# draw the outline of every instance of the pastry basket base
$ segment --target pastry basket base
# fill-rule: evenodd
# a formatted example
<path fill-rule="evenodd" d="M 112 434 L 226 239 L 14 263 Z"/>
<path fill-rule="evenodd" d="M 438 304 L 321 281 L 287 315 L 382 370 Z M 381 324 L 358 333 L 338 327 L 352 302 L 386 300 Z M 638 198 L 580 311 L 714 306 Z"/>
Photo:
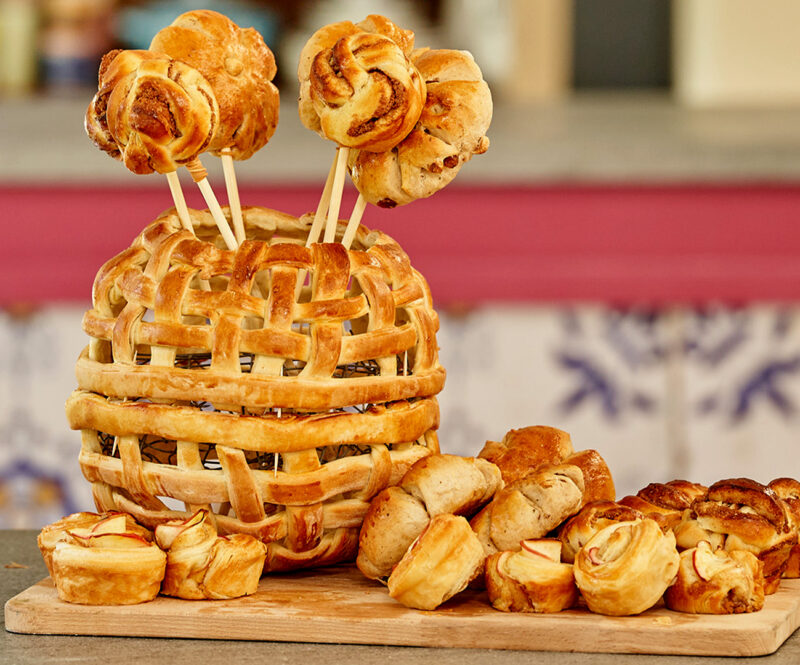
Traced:
<path fill-rule="evenodd" d="M 775 652 L 800 624 L 800 579 L 785 580 L 776 594 L 767 597 L 764 609 L 756 613 L 720 616 L 682 614 L 658 607 L 634 617 L 603 617 L 580 608 L 549 615 L 499 612 L 490 607 L 483 592 L 467 590 L 432 613 L 408 609 L 390 598 L 384 586 L 364 578 L 354 566 L 342 565 L 263 578 L 255 595 L 230 601 L 187 601 L 164 597 L 136 606 L 80 606 L 61 602 L 49 577 L 6 602 L 5 621 L 7 631 L 21 633 L 192 638 L 502 649 L 545 651 L 735 656 L 757 656 Z"/>

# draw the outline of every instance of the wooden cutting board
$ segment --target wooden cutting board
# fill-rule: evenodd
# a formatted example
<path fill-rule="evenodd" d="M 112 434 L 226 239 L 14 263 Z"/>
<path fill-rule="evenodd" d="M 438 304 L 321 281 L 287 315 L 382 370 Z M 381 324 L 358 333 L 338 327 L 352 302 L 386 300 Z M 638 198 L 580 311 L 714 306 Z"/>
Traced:
<path fill-rule="evenodd" d="M 432 612 L 409 610 L 389 597 L 385 587 L 364 578 L 354 567 L 340 566 L 326 569 L 263 577 L 256 595 L 229 601 L 190 601 L 161 597 L 152 602 L 134 606 L 81 606 L 61 602 L 49 577 L 7 601 L 5 608 L 6 629 L 18 633 L 200 638 L 392 645 L 625 653 L 755 656 L 773 653 L 800 625 L 800 580 L 785 580 L 776 594 L 768 597 L 764 609 L 757 613 L 721 616 L 681 614 L 659 607 L 633 617 L 615 618 L 595 615 L 582 608 L 548 615 L 502 613 L 491 608 L 484 593 L 467 591 Z"/>

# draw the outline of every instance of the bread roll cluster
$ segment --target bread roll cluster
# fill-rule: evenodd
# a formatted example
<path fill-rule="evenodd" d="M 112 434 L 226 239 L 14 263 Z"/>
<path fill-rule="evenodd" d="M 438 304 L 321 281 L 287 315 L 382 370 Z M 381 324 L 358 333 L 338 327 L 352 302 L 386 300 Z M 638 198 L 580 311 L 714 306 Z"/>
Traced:
<path fill-rule="evenodd" d="M 274 57 L 254 28 L 242 30 L 226 17 L 213 11 L 199 10 L 183 14 L 156 35 L 149 50 L 111 51 L 103 57 L 98 74 L 98 90 L 87 109 L 85 127 L 88 135 L 96 145 L 137 174 L 173 172 L 207 150 L 217 153 L 227 149 L 234 158 L 245 159 L 264 146 L 275 131 L 279 109 L 278 91 L 271 82 L 276 72 Z"/>

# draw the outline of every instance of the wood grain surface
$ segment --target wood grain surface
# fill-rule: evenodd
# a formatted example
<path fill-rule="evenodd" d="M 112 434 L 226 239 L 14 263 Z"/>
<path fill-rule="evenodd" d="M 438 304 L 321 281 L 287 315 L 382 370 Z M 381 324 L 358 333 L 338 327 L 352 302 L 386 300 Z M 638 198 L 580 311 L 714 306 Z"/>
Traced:
<path fill-rule="evenodd" d="M 754 656 L 772 653 L 800 626 L 800 580 L 784 580 L 779 591 L 767 599 L 764 609 L 752 614 L 718 616 L 681 614 L 658 607 L 637 616 L 617 618 L 596 615 L 580 608 L 550 615 L 508 614 L 493 610 L 482 592 L 467 591 L 432 612 L 410 610 L 391 599 L 383 586 L 365 579 L 353 566 L 338 567 L 263 577 L 256 595 L 229 601 L 190 601 L 161 597 L 152 602 L 134 606 L 82 606 L 61 602 L 49 577 L 10 599 L 5 606 L 6 630 L 19 633 L 201 638 L 330 643 L 624 653 Z"/>

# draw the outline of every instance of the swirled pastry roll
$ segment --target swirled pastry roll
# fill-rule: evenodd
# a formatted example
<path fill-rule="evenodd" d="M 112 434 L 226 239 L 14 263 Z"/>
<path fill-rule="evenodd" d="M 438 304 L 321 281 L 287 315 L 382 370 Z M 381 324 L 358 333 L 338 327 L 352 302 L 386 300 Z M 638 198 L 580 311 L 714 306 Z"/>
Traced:
<path fill-rule="evenodd" d="M 682 612 L 704 614 L 723 614 L 742 613 L 758 611 L 763 607 L 765 596 L 764 591 L 763 564 L 752 553 L 741 550 L 728 552 L 723 549 L 713 549 L 707 541 L 701 541 L 696 547 L 685 550 L 680 554 L 680 563 L 675 583 L 666 590 L 664 597 L 666 606 L 670 609 Z"/>
<path fill-rule="evenodd" d="M 418 121 L 426 96 L 425 85 L 418 71 L 395 42 L 388 37 L 364 31 L 340 38 L 330 49 L 323 50 L 314 57 L 309 74 L 311 102 L 318 116 L 321 135 L 342 146 L 376 152 L 390 150 L 406 137 Z"/>
<path fill-rule="evenodd" d="M 277 70 L 274 56 L 259 33 L 253 28 L 242 29 L 227 17 L 212 10 L 197 10 L 183 13 L 169 26 L 159 31 L 150 43 L 150 50 L 180 61 L 199 71 L 209 83 L 219 106 L 219 120 L 207 150 L 217 154 L 227 147 L 235 160 L 247 159 L 268 142 L 276 129 L 279 113 L 279 92 L 272 82 Z"/>
<path fill-rule="evenodd" d="M 648 518 L 632 522 L 623 522 L 611 525 L 596 533 L 577 554 L 574 569 L 576 583 L 590 610 L 596 613 L 613 616 L 635 615 L 644 611 L 656 604 L 675 577 L 679 564 L 679 556 L 675 547 L 674 535 L 670 532 L 663 533 L 654 520 Z"/>
<path fill-rule="evenodd" d="M 449 514 L 469 516 L 489 501 L 502 484 L 500 473 L 495 465 L 483 459 L 440 454 L 434 454 L 416 461 L 404 475 L 398 486 L 387 488 L 374 497 L 363 520 L 359 540 L 359 550 L 356 562 L 359 570 L 370 579 L 382 579 L 389 575 L 411 544 L 420 534 L 434 515 Z"/>
<path fill-rule="evenodd" d="M 796 534 L 800 534 L 800 482 L 794 479 L 785 477 L 772 480 L 767 486 L 779 496 L 786 506 L 791 530 Z M 793 545 L 782 577 L 791 578 L 800 578 L 800 543 Z"/>
<path fill-rule="evenodd" d="M 156 527 L 155 535 L 159 546 L 167 552 L 166 571 L 162 590 L 163 594 L 186 599 L 226 599 L 239 597 L 255 593 L 264 567 L 266 548 L 262 542 L 248 535 L 236 534 L 220 537 L 206 510 L 200 510 L 186 520 L 165 523 Z"/>
<path fill-rule="evenodd" d="M 218 124 L 219 112 L 217 101 L 208 82 L 198 71 L 181 62 L 165 56 L 144 51 L 119 51 L 101 68 L 99 88 L 87 111 L 86 126 L 88 133 L 98 146 L 123 161 L 126 167 L 138 174 L 171 172 L 193 159 L 208 147 Z"/>
<path fill-rule="evenodd" d="M 68 531 L 73 531 L 81 535 L 109 533 L 136 533 L 148 541 L 152 541 L 152 533 L 144 527 L 135 522 L 132 516 L 124 513 L 114 512 L 100 514 L 92 512 L 81 512 L 66 516 L 42 529 L 37 538 L 37 542 L 50 575 L 53 576 L 52 561 L 52 555 L 58 542 L 72 540 Z"/>
<path fill-rule="evenodd" d="M 501 551 L 518 551 L 520 541 L 541 538 L 580 509 L 583 492 L 583 479 L 581 470 L 577 466 L 563 464 L 544 467 L 526 476 L 521 480 L 498 491 L 490 503 L 472 519 L 471 525 L 477 534 L 488 555 Z"/>
<path fill-rule="evenodd" d="M 303 125 L 324 137 L 320 122 L 320 118 L 314 107 L 311 95 L 311 69 L 316 56 L 321 52 L 330 50 L 341 39 L 362 32 L 378 35 L 392 40 L 400 49 L 406 58 L 410 57 L 414 43 L 414 33 L 409 30 L 404 30 L 382 15 L 369 15 L 366 19 L 356 24 L 349 21 L 338 22 L 324 26 L 316 31 L 308 40 L 301 51 L 299 58 L 297 74 L 300 86 L 299 97 L 299 115 Z"/>
<path fill-rule="evenodd" d="M 466 588 L 469 582 L 481 573 L 485 558 L 482 546 L 464 517 L 447 514 L 441 514 L 433 517 L 428 525 L 404 555 L 389 577 L 387 584 L 390 596 L 407 607 L 431 611 Z"/>
<path fill-rule="evenodd" d="M 162 550 L 139 533 L 125 530 L 125 515 L 119 515 L 107 519 L 113 524 L 95 530 L 91 527 L 83 527 L 67 530 L 65 539 L 56 543 L 51 559 L 53 579 L 60 599 L 72 603 L 94 605 L 126 605 L 150 601 L 158 595 L 165 570 L 166 556 Z"/>
<path fill-rule="evenodd" d="M 595 533 L 612 524 L 638 520 L 645 517 L 642 513 L 632 508 L 610 501 L 595 501 L 585 505 L 579 513 L 562 524 L 558 531 L 559 539 L 562 544 L 562 559 L 568 563 L 573 563 L 577 553 L 589 540 Z"/>
<path fill-rule="evenodd" d="M 561 542 L 553 539 L 522 541 L 519 552 L 495 553 L 488 558 L 485 565 L 485 583 L 489 599 L 494 608 L 502 611 L 548 613 L 559 612 L 574 605 L 578 596 L 573 573 L 573 567 L 569 564 L 560 562 Z"/>
<path fill-rule="evenodd" d="M 444 187 L 454 179 L 463 164 L 474 155 L 484 153 L 490 145 L 486 135 L 492 116 L 491 94 L 479 68 L 470 54 L 465 51 L 419 49 L 412 54 L 412 62 L 422 77 L 427 92 L 423 97 L 424 105 L 417 124 L 394 149 L 379 151 L 369 148 L 350 153 L 348 164 L 353 182 L 366 201 L 380 207 L 391 208 L 430 196 Z"/>
<path fill-rule="evenodd" d="M 691 511 L 699 527 L 711 533 L 725 535 L 724 546 L 726 550 L 746 550 L 756 555 L 764 563 L 765 592 L 769 595 L 777 590 L 792 549 L 797 543 L 798 535 L 792 531 L 787 507 L 773 490 L 753 480 L 744 477 L 719 481 L 710 486 L 706 500 L 694 501 Z"/>

